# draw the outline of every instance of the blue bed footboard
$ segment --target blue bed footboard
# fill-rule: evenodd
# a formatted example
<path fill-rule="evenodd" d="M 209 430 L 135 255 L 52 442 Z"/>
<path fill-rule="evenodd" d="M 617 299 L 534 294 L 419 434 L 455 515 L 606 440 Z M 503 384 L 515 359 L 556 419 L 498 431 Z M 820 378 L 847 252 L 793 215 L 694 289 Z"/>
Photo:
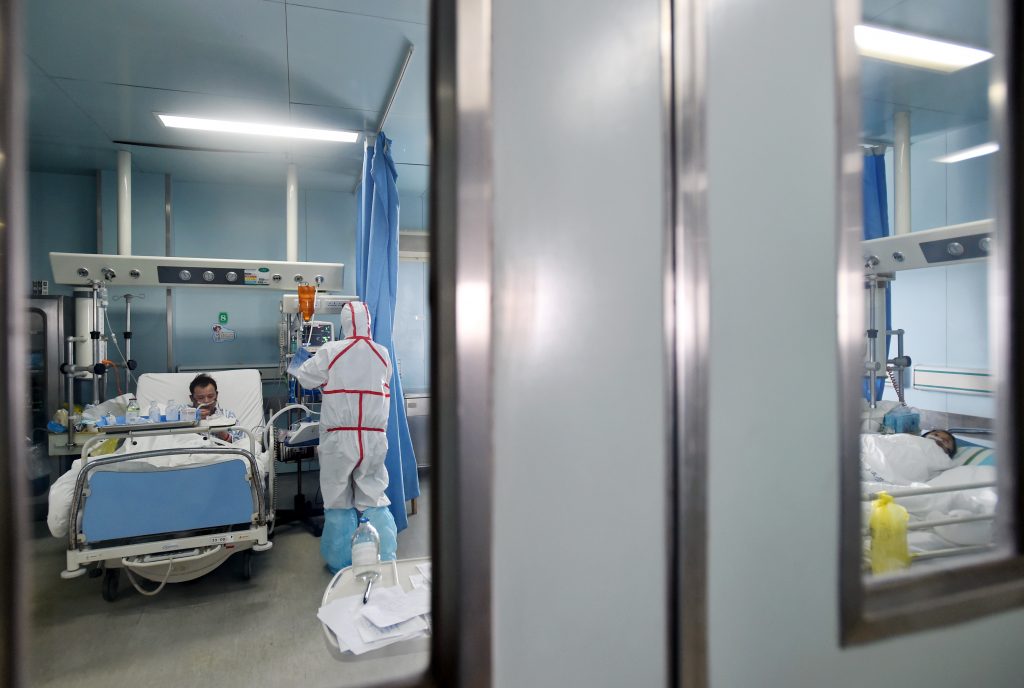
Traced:
<path fill-rule="evenodd" d="M 89 479 L 90 493 L 83 505 L 82 530 L 87 543 L 248 523 L 256 510 L 250 485 L 246 478 L 246 462 L 242 460 L 229 460 L 223 462 L 177 469 L 141 472 L 96 471 Z"/>

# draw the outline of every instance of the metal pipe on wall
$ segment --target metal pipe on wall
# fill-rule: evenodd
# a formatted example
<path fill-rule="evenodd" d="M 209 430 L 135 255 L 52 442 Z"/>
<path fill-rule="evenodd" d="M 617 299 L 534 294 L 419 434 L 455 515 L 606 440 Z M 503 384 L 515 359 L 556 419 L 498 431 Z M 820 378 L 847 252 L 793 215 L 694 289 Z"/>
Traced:
<path fill-rule="evenodd" d="M 118 255 L 131 255 L 131 152 L 122 150 L 118 154 L 117 172 L 118 176 L 117 217 L 117 249 Z"/>
<path fill-rule="evenodd" d="M 298 261 L 298 203 L 297 172 L 295 163 L 290 163 L 287 168 L 286 197 L 287 204 L 286 209 L 286 260 L 292 262 Z"/>
<path fill-rule="evenodd" d="M 894 114 L 894 217 L 894 235 L 909 234 L 911 230 L 911 212 L 910 201 L 911 197 L 910 182 L 911 147 L 910 136 L 910 113 L 906 111 L 901 111 Z"/>

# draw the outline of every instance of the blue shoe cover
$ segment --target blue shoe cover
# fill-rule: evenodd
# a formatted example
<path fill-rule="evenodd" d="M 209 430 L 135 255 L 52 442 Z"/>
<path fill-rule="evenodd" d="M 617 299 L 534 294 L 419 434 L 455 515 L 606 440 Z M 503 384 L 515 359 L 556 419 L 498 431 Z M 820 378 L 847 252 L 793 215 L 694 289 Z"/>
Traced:
<path fill-rule="evenodd" d="M 347 509 L 324 509 L 324 524 L 320 544 L 321 554 L 326 563 L 329 570 L 334 573 L 341 569 L 351 565 L 351 541 L 358 524 L 358 517 L 355 508 Z"/>
<path fill-rule="evenodd" d="M 388 507 L 375 507 L 366 509 L 363 513 L 378 532 L 380 540 L 380 561 L 390 561 L 396 559 L 397 549 L 397 528 L 395 520 Z"/>

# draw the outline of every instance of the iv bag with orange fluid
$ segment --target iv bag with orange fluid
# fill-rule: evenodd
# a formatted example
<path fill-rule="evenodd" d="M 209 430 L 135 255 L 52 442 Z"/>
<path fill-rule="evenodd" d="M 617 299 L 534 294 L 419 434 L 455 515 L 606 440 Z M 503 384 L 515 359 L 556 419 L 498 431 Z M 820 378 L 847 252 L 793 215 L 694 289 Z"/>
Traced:
<path fill-rule="evenodd" d="M 298 285 L 298 299 L 299 309 L 302 315 L 304 321 L 310 321 L 314 311 L 315 289 L 313 286 L 306 284 Z"/>

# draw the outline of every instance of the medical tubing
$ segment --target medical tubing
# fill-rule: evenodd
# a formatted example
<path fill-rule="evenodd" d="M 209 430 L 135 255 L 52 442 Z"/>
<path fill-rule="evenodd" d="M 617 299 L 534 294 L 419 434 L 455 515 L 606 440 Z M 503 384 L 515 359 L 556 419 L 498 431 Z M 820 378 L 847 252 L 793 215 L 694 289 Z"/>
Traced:
<path fill-rule="evenodd" d="M 887 373 L 895 391 L 898 400 L 901 405 L 906 406 L 904 392 L 902 385 L 898 380 L 895 369 L 887 369 Z"/>
<path fill-rule="evenodd" d="M 154 596 L 162 591 L 169 579 L 170 573 L 173 566 L 173 560 L 169 560 L 166 572 L 164 578 L 155 589 L 148 591 L 141 587 L 135 578 L 131 567 L 126 561 L 122 560 L 122 563 L 126 571 L 129 580 L 138 593 L 147 596 Z"/>
<path fill-rule="evenodd" d="M 294 409 L 301 409 L 312 415 L 319 415 L 319 412 L 313 411 L 304 405 L 300 404 L 289 404 L 273 414 L 267 422 L 263 438 L 263 445 L 265 449 L 269 446 L 269 434 L 275 420 L 285 412 Z"/>
<path fill-rule="evenodd" d="M 126 377 L 125 383 L 126 393 L 130 392 L 129 386 L 129 381 L 137 386 L 137 382 L 134 377 L 128 364 L 128 360 L 121 350 L 118 344 L 115 336 L 111 336 L 111 340 L 113 343 L 115 348 L 125 365 Z M 105 317 L 108 327 L 113 331 L 109 318 L 109 314 L 105 314 Z"/>

